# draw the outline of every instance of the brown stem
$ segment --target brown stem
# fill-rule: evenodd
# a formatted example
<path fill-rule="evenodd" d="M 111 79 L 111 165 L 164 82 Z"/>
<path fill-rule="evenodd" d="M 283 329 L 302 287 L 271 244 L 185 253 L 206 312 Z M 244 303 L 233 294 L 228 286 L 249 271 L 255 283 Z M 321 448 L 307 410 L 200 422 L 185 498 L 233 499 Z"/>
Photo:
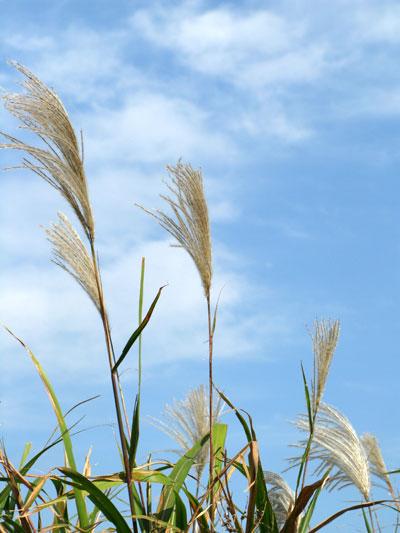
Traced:
<path fill-rule="evenodd" d="M 132 488 L 132 479 L 125 434 L 123 424 L 116 374 L 113 370 L 114 365 L 112 347 L 109 326 L 104 301 L 102 288 L 93 242 L 91 242 L 91 250 L 98 292 L 99 296 L 100 310 L 105 336 L 107 352 L 109 361 L 111 379 L 119 432 L 125 472 L 131 512 L 133 528 L 134 533 L 138 533 L 137 521 L 134 517 L 135 513 L 135 505 Z"/>
<path fill-rule="evenodd" d="M 387 484 L 389 492 L 392 496 L 395 501 L 395 504 L 398 510 L 400 511 L 400 504 L 398 498 L 395 493 L 393 487 L 389 478 L 388 480 L 387 478 Z"/>
<path fill-rule="evenodd" d="M 207 300 L 208 318 L 209 340 L 209 411 L 210 433 L 210 458 L 209 479 L 210 487 L 212 487 L 214 462 L 213 449 L 213 358 L 213 337 L 211 316 L 210 299 L 208 295 Z M 214 512 L 214 488 L 210 492 L 210 520 L 211 530 L 213 530 Z"/>
<path fill-rule="evenodd" d="M 373 521 L 372 508 L 370 507 L 369 506 L 368 511 L 370 516 L 372 531 L 372 533 L 375 533 L 374 520 Z M 375 505 L 372 506 L 373 508 L 376 515 L 376 512 Z M 379 528 L 379 525 L 378 526 Z"/>

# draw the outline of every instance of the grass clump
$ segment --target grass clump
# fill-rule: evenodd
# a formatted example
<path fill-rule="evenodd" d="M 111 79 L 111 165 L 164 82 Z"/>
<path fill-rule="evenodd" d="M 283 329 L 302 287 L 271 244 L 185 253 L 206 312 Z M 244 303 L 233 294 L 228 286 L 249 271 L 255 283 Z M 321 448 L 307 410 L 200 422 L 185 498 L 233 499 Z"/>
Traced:
<path fill-rule="evenodd" d="M 375 437 L 369 434 L 359 437 L 345 416 L 322 400 L 339 335 L 340 321 L 316 321 L 312 338 L 314 366 L 310 393 L 306 376 L 302 367 L 307 414 L 300 414 L 294 425 L 308 436 L 298 444 L 299 455 L 289 460 L 290 467 L 298 467 L 297 486 L 293 491 L 280 475 L 263 469 L 256 434 L 251 416 L 237 408 L 215 385 L 213 379 L 213 343 L 217 310 L 211 310 L 212 250 L 210 224 L 201 171 L 179 161 L 176 166 L 167 166 L 169 178 L 166 183 L 170 196 L 162 195 L 170 214 L 145 208 L 176 241 L 172 246 L 181 247 L 191 256 L 200 276 L 205 296 L 208 321 L 208 389 L 201 385 L 165 409 L 163 420 L 153 419 L 154 423 L 177 442 L 181 448 L 177 462 L 161 461 L 138 465 L 136 458 L 139 440 L 141 396 L 141 336 L 152 317 L 162 291 L 161 287 L 143 318 L 144 259 L 142 263 L 139 303 L 139 323 L 119 353 L 115 352 L 104 296 L 95 239 L 95 226 L 84 169 L 82 134 L 80 145 L 65 109 L 56 93 L 20 64 L 11 63 L 23 75 L 22 94 L 4 93 L 3 100 L 6 109 L 20 121 L 21 128 L 35 134 L 41 147 L 27 144 L 5 133 L 0 148 L 18 150 L 24 153 L 20 167 L 31 170 L 60 192 L 75 213 L 84 239 L 62 212 L 58 212 L 58 221 L 45 230 L 53 249 L 54 262 L 69 273 L 87 294 L 99 313 L 103 330 L 119 438 L 116 454 L 121 454 L 123 470 L 92 477 L 88 453 L 83 471 L 79 472 L 76 466 L 71 428 L 67 426 L 61 405 L 43 367 L 27 345 L 5 326 L 6 330 L 25 348 L 41 378 L 57 418 L 59 436 L 30 459 L 30 445 L 26 446 L 18 469 L 6 453 L 5 443 L 0 443 L 0 532 L 20 532 L 24 533 L 117 531 L 122 533 L 189 532 L 211 533 L 221 530 L 242 533 L 315 533 L 349 510 L 362 510 L 366 531 L 375 531 L 380 528 L 377 516 L 380 504 L 390 504 L 398 515 L 400 504 Z M 329 490 L 354 485 L 361 493 L 361 503 L 340 510 L 319 524 L 310 526 L 319 495 L 326 485 Z M 132 414 L 127 411 L 118 370 L 137 340 L 139 344 L 139 386 Z M 56 466 L 44 475 L 31 474 L 32 468 L 47 451 L 56 445 L 62 445 L 65 453 L 65 466 Z M 223 420 L 223 404 L 233 413 L 242 428 L 244 439 L 241 448 L 228 452 L 226 441 L 228 426 Z M 391 497 L 390 501 L 373 501 L 371 475 L 387 488 Z M 244 508 L 232 492 L 232 475 L 242 481 L 248 497 Z M 313 474 L 317 479 L 310 482 L 309 463 L 315 467 Z M 202 482 L 208 464 L 207 481 Z"/>

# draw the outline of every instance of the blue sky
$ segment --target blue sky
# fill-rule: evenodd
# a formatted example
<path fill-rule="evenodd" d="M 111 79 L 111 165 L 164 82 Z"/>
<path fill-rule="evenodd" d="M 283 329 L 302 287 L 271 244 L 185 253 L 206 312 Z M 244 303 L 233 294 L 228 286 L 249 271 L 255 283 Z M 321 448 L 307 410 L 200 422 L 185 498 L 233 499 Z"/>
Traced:
<path fill-rule="evenodd" d="M 20 75 L 6 63 L 9 58 L 22 63 L 59 94 L 77 131 L 84 130 L 86 171 L 95 215 L 104 286 L 116 346 L 122 348 L 137 322 L 137 298 L 141 256 L 146 256 L 146 302 L 148 306 L 160 286 L 168 283 L 143 340 L 143 415 L 159 416 L 165 404 L 207 380 L 205 303 L 196 270 L 183 251 L 170 248 L 171 238 L 132 203 L 160 208 L 166 164 L 175 164 L 180 157 L 203 171 L 212 227 L 214 261 L 213 300 L 223 287 L 215 343 L 215 381 L 235 403 L 253 414 L 265 468 L 281 471 L 290 452 L 286 445 L 297 440 L 297 432 L 286 422 L 304 410 L 300 361 L 312 372 L 312 346 L 305 326 L 312 328 L 315 318 L 341 318 L 342 328 L 324 400 L 343 411 L 360 434 L 367 431 L 378 436 L 388 468 L 398 468 L 400 439 L 393 419 L 398 401 L 399 202 L 400 5 L 387 0 L 242 2 L 170 1 L 40 1 L 0 1 L 0 86 L 14 92 Z M 49 261 L 51 250 L 41 227 L 55 220 L 58 209 L 71 214 L 62 199 L 36 176 L 16 169 L 1 175 L 0 319 L 28 344 L 47 370 L 66 409 L 92 395 L 102 394 L 100 399 L 79 409 L 85 427 L 115 422 L 101 328 L 93 303 L 66 274 Z M 0 337 L 2 371 L 0 375 L 0 432 L 10 455 L 17 457 L 26 441 L 33 439 L 36 447 L 44 443 L 53 420 L 47 398 L 26 355 L 5 332 Z M 94 473 L 119 467 L 106 455 L 114 443 L 112 429 L 107 425 L 78 435 L 76 442 L 83 455 L 93 442 Z M 147 424 L 142 426 L 142 460 L 149 450 L 174 447 L 172 441 Z M 130 401 L 136 393 L 137 363 L 133 354 L 123 377 Z M 322 517 L 340 507 L 340 501 L 357 499 L 357 492 L 343 492 L 324 503 Z M 0 130 L 17 135 L 16 120 L 0 109 Z M 18 164 L 18 154 L 0 152 L 0 167 Z M 239 440 L 239 428 L 232 428 L 233 443 Z"/>

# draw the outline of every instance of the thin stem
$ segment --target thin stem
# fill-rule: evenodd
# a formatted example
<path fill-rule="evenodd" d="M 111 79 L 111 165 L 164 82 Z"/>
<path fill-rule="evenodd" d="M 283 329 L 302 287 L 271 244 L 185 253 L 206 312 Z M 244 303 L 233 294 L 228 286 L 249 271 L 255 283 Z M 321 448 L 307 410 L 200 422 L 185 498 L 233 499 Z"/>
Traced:
<path fill-rule="evenodd" d="M 308 452 L 305 459 L 302 479 L 301 490 L 304 488 L 305 484 L 307 470 L 310 454 L 312 442 L 314 435 L 314 430 L 315 416 L 313 422 L 313 427 L 310 433 L 309 438 L 309 445 Z M 297 498 L 297 493 L 296 496 Z"/>
<path fill-rule="evenodd" d="M 376 533 L 375 532 L 374 522 L 372 512 L 372 508 L 373 507 L 374 509 L 374 511 L 376 515 L 375 505 L 372 506 L 372 507 L 369 507 L 368 510 L 370 516 L 372 531 L 372 533 Z M 379 523 L 378 526 L 379 528 Z"/>
<path fill-rule="evenodd" d="M 107 316 L 104 301 L 102 288 L 96 258 L 93 242 L 91 240 L 90 245 L 96 280 L 97 287 L 99 294 L 100 310 L 105 336 L 107 352 L 109 361 L 111 378 L 114 400 L 115 405 L 122 452 L 130 505 L 134 533 L 138 533 L 137 523 L 134 517 L 135 513 L 135 506 L 132 488 L 132 480 L 125 434 L 124 430 L 117 382 L 116 373 L 112 371 L 114 365 L 111 339 Z"/>
<path fill-rule="evenodd" d="M 214 472 L 213 470 L 214 466 L 213 445 L 213 337 L 211 315 L 210 299 L 208 295 L 207 300 L 208 319 L 209 339 L 209 411 L 210 433 L 210 461 L 209 478 L 210 488 L 212 485 Z M 214 512 L 214 489 L 212 488 L 210 492 L 210 512 L 211 530 L 213 530 Z"/>
<path fill-rule="evenodd" d="M 114 373 L 116 374 L 117 382 L 121 400 L 122 405 L 122 409 L 123 411 L 129 439 L 131 439 L 131 434 L 127 413 L 125 401 L 119 375 L 118 370 Z"/>
<path fill-rule="evenodd" d="M 139 327 L 142 322 L 143 306 L 144 279 L 145 265 L 145 259 L 143 256 L 142 260 L 141 271 L 140 285 L 139 304 L 138 314 L 139 318 Z M 142 336 L 140 333 L 139 338 L 139 350 L 138 373 L 138 393 L 140 399 L 141 389 L 142 365 L 141 354 L 142 340 Z"/>

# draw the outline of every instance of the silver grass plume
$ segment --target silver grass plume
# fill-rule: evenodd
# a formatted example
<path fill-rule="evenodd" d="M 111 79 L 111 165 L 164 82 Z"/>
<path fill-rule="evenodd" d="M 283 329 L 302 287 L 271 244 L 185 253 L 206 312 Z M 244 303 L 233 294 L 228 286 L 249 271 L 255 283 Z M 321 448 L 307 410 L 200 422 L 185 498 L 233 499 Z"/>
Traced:
<path fill-rule="evenodd" d="M 369 461 L 371 473 L 378 477 L 382 481 L 393 491 L 393 488 L 388 473 L 388 471 L 384 462 L 380 448 L 375 436 L 368 433 L 364 433 L 360 438 L 360 440 L 366 452 Z"/>
<path fill-rule="evenodd" d="M 271 471 L 263 471 L 264 479 L 267 485 L 269 485 L 268 490 L 268 496 L 272 506 L 277 522 L 279 529 L 283 526 L 294 506 L 295 500 L 295 493 L 281 476 Z"/>
<path fill-rule="evenodd" d="M 172 246 L 184 248 L 192 258 L 200 275 L 206 298 L 209 302 L 212 274 L 212 256 L 210 227 L 207 204 L 204 193 L 201 169 L 195 171 L 190 164 L 183 165 L 179 159 L 176 166 L 167 166 L 171 182 L 166 184 L 173 197 L 160 195 L 169 205 L 172 210 L 174 218 L 158 210 L 147 210 L 141 206 L 137 206 L 156 218 L 161 226 L 166 230 L 180 243 Z"/>
<path fill-rule="evenodd" d="M 369 501 L 371 486 L 368 459 L 365 449 L 348 419 L 339 411 L 331 406 L 321 402 L 314 426 L 314 434 L 309 456 L 310 460 L 319 461 L 319 466 L 315 469 L 315 474 L 322 475 L 330 468 L 336 468 L 336 472 L 330 475 L 328 483 L 328 490 L 341 489 L 350 485 L 355 485 L 366 501 Z M 307 433 L 309 432 L 309 421 L 307 415 L 300 414 L 294 424 L 298 429 Z M 297 457 L 290 458 L 291 467 L 298 466 L 302 459 L 302 454 Z M 307 441 L 305 440 L 295 447 L 305 448 Z"/>
<path fill-rule="evenodd" d="M 400 510 L 400 503 L 399 498 L 394 489 L 383 458 L 379 444 L 375 436 L 365 432 L 360 438 L 362 444 L 367 454 L 370 466 L 370 472 L 383 482 L 384 486 L 379 483 L 373 483 L 376 485 L 387 489 L 389 493 L 392 497 L 398 510 Z"/>
<path fill-rule="evenodd" d="M 53 253 L 55 258 L 53 262 L 69 273 L 87 293 L 98 310 L 101 315 L 101 310 L 99 294 L 96 279 L 95 269 L 91 257 L 79 236 L 67 218 L 63 213 L 58 212 L 59 224 L 51 223 L 51 229 L 44 228 L 53 247 Z"/>
<path fill-rule="evenodd" d="M 16 62 L 9 62 L 26 77 L 23 82 L 18 84 L 25 90 L 22 94 L 17 94 L 5 92 L 3 98 L 5 108 L 23 124 L 20 128 L 26 130 L 34 132 L 43 142 L 42 148 L 29 145 L 5 133 L 0 134 L 10 142 L 0 144 L 0 147 L 25 151 L 32 159 L 23 158 L 21 166 L 16 168 L 26 168 L 32 170 L 60 192 L 70 205 L 78 218 L 90 242 L 94 240 L 94 220 L 88 194 L 87 184 L 83 166 L 83 144 L 81 140 L 81 154 L 75 133 L 63 104 L 55 92 L 42 83 L 39 79 L 23 66 Z"/>
<path fill-rule="evenodd" d="M 167 404 L 164 412 L 162 415 L 166 422 L 160 420 L 152 417 L 153 424 L 175 440 L 181 447 L 185 453 L 193 447 L 193 445 L 209 432 L 209 416 L 208 393 L 202 384 L 195 389 L 190 390 L 182 401 L 175 399 L 172 405 Z M 209 454 L 209 445 L 203 446 L 197 458 L 197 462 L 195 467 L 198 483 L 200 483 L 200 479 L 208 460 Z M 216 423 L 221 416 L 224 403 L 219 396 L 218 399 L 214 404 L 213 411 L 213 419 Z"/>
<path fill-rule="evenodd" d="M 312 399 L 311 404 L 313 417 L 315 420 L 323 394 L 338 339 L 340 328 L 340 321 L 336 320 L 332 323 L 329 319 L 327 325 L 323 318 L 321 322 L 315 321 L 315 332 L 314 336 L 309 332 L 313 342 L 314 360 L 312 387 Z"/>

